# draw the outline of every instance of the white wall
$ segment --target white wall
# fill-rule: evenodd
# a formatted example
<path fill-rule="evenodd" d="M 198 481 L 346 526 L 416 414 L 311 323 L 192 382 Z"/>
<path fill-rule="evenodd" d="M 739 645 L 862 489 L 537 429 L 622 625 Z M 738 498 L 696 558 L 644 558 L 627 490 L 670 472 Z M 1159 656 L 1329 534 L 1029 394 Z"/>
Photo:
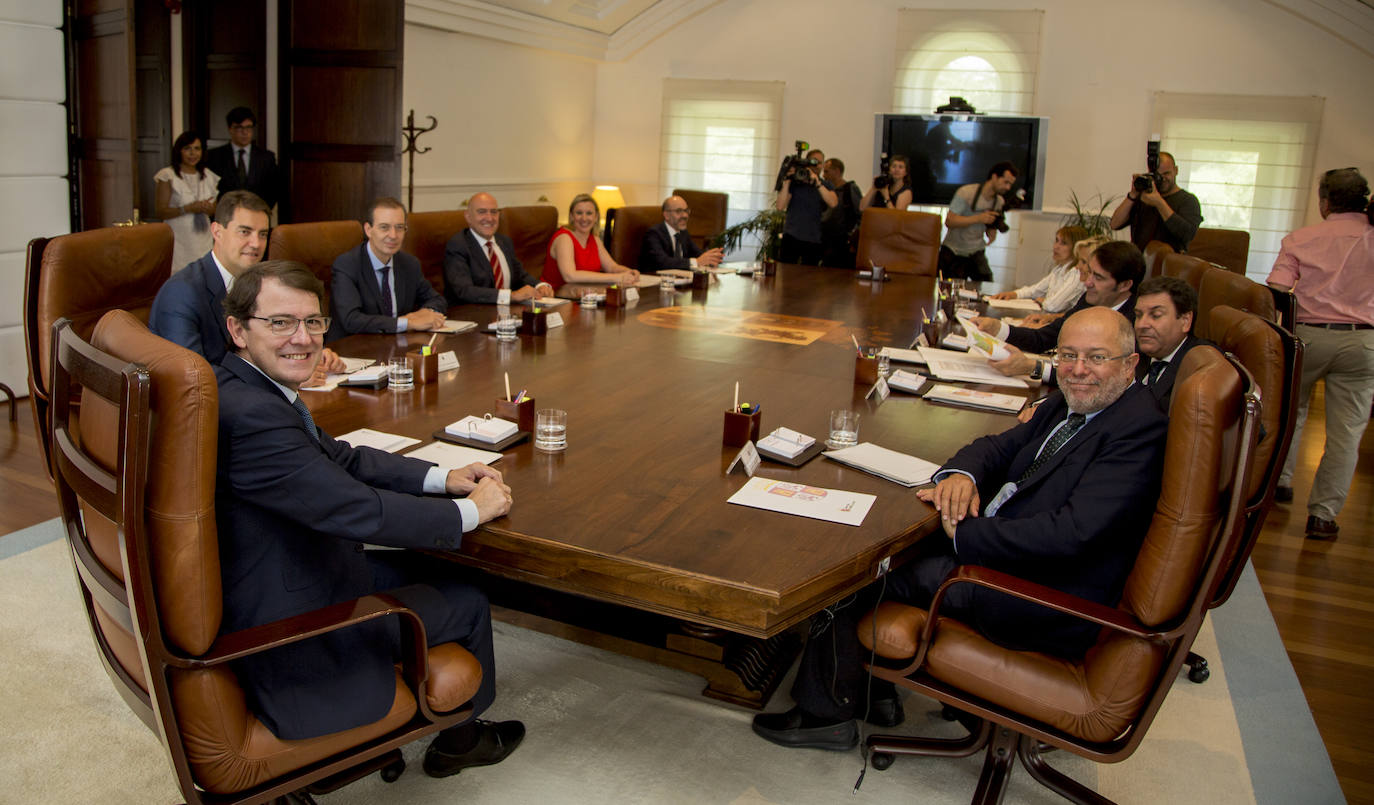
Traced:
<path fill-rule="evenodd" d="M 428 126 L 427 114 L 436 117 L 439 128 L 418 138 L 417 145 L 433 149 L 416 157 L 415 208 L 420 211 L 458 208 L 465 199 L 478 190 L 493 192 L 504 207 L 534 203 L 543 195 L 562 210 L 576 193 L 591 191 L 596 66 L 587 60 L 407 23 L 405 31 L 404 111 L 414 110 L 417 127 Z M 407 162 L 402 165 L 404 185 Z"/>
<path fill-rule="evenodd" d="M 63 20 L 61 0 L 0 0 L 0 143 L 5 144 L 0 150 L 0 380 L 17 393 L 27 395 L 27 364 L 23 330 L 25 251 L 29 240 L 37 235 L 55 236 L 69 232 L 65 107 L 63 40 L 58 28 Z"/>

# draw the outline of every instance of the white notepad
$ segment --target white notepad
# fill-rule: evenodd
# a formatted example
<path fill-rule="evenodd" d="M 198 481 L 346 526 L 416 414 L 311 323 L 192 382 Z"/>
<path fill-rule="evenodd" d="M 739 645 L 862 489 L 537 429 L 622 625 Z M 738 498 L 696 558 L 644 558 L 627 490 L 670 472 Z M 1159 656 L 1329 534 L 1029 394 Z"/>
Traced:
<path fill-rule="evenodd" d="M 495 443 L 515 434 L 518 429 L 516 423 L 496 417 L 488 417 L 468 416 L 446 426 L 446 432 L 453 435 L 484 442 Z"/>
<path fill-rule="evenodd" d="M 414 450 L 404 455 L 433 463 L 445 470 L 457 469 L 476 462 L 491 464 L 503 457 L 502 453 L 484 450 L 436 441 Z"/>
<path fill-rule="evenodd" d="M 361 428 L 339 436 L 336 439 L 347 443 L 354 447 L 369 447 L 386 452 L 393 453 L 419 443 L 419 439 L 374 430 L 367 428 Z"/>
<path fill-rule="evenodd" d="M 880 447 L 871 443 L 865 442 L 852 447 L 823 452 L 824 456 L 907 487 L 912 487 L 929 482 L 933 474 L 938 470 L 940 465 L 906 454 Z"/>

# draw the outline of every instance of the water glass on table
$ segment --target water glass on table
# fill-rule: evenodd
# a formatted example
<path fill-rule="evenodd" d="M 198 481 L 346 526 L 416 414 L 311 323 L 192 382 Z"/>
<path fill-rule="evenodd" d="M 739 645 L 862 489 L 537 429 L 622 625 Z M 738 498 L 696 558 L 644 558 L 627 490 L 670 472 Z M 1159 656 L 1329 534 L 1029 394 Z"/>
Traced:
<path fill-rule="evenodd" d="M 397 391 L 412 390 L 414 383 L 414 372 L 409 362 L 404 358 L 393 358 L 388 361 L 388 388 Z"/>
<path fill-rule="evenodd" d="M 541 409 L 536 412 L 534 443 L 535 448 L 547 452 L 556 452 L 564 450 L 567 444 L 566 439 L 567 412 L 559 409 Z"/>
<path fill-rule="evenodd" d="M 508 314 L 502 314 L 498 320 L 496 328 L 497 336 L 498 341 L 508 342 L 516 340 L 518 328 L 520 324 L 519 320 Z"/>
<path fill-rule="evenodd" d="M 829 421 L 829 437 L 825 444 L 832 449 L 840 449 L 855 446 L 858 442 L 859 413 L 845 409 L 831 410 Z"/>

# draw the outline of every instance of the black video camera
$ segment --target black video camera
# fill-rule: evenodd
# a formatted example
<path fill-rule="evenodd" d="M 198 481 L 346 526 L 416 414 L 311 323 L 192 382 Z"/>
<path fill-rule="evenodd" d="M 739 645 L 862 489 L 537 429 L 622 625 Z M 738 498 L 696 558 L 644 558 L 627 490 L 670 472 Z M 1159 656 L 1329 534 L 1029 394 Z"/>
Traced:
<path fill-rule="evenodd" d="M 893 179 L 889 173 L 889 159 L 885 153 L 880 160 L 880 174 L 873 179 L 873 186 L 878 189 L 884 189 L 892 187 L 894 183 Z"/>
<path fill-rule="evenodd" d="M 1133 189 L 1140 194 L 1151 192 L 1162 182 L 1162 178 L 1158 171 L 1160 156 L 1160 141 L 1152 140 L 1147 143 L 1147 173 L 1135 176 L 1133 180 Z"/>
<path fill-rule="evenodd" d="M 780 191 L 784 180 L 790 179 L 806 184 L 814 185 L 818 183 L 816 173 L 813 169 L 819 167 L 819 161 L 802 155 L 810 149 L 809 142 L 798 140 L 793 143 L 797 153 L 785 156 L 775 182 L 774 192 Z"/>

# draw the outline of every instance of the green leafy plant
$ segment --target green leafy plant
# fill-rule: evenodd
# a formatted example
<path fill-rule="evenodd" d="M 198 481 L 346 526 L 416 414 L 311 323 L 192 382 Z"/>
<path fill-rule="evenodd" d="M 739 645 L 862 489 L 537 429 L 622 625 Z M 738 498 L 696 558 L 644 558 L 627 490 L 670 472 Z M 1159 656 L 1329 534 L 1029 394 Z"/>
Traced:
<path fill-rule="evenodd" d="M 1061 226 L 1077 226 L 1086 230 L 1089 237 L 1099 236 L 1109 238 L 1113 238 L 1108 210 L 1119 197 L 1113 196 L 1103 197 L 1101 193 L 1096 194 L 1095 201 L 1080 200 L 1075 191 L 1071 190 L 1069 203 L 1073 211 L 1061 221 Z"/>
<path fill-rule="evenodd" d="M 735 251 L 744 243 L 746 236 L 752 235 L 758 239 L 759 247 L 755 259 L 777 260 L 780 246 L 785 216 L 784 212 L 771 207 L 758 213 L 750 219 L 727 228 L 712 239 L 711 246 L 722 248 L 727 255 Z"/>

